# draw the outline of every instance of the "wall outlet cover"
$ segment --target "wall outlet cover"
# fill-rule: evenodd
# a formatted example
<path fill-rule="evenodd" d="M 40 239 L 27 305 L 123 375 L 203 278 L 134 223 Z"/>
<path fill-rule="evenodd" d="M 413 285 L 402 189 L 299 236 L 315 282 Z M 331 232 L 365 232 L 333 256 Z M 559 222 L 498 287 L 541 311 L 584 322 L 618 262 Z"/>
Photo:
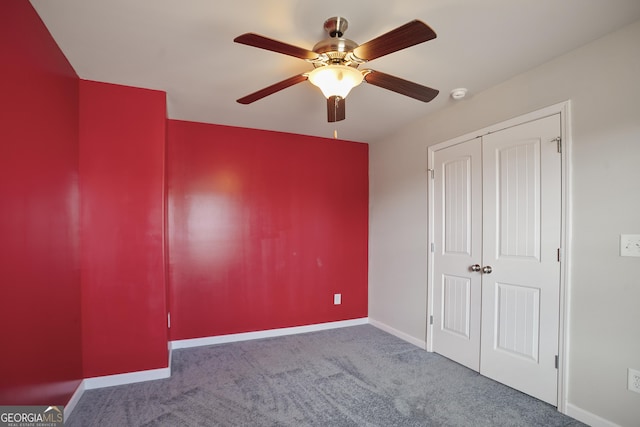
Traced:
<path fill-rule="evenodd" d="M 620 234 L 620 255 L 625 256 L 640 257 L 640 234 Z"/>
<path fill-rule="evenodd" d="M 340 305 L 341 303 L 341 294 L 334 294 L 334 305 Z"/>
<path fill-rule="evenodd" d="M 640 393 L 640 371 L 629 368 L 628 371 L 628 390 Z"/>

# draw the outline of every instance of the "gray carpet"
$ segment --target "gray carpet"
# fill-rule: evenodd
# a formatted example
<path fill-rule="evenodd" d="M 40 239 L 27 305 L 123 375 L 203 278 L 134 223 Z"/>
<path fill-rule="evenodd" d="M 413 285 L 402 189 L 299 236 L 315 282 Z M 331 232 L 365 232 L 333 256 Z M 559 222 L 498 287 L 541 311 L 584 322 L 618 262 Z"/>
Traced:
<path fill-rule="evenodd" d="M 71 426 L 417 426 L 578 426 L 582 424 L 557 412 L 554 407 L 486 378 L 439 355 L 427 352 L 369 325 L 365 325 L 312 333 L 173 351 L 172 377 L 168 379 L 88 391 L 83 396 L 65 425 Z"/>

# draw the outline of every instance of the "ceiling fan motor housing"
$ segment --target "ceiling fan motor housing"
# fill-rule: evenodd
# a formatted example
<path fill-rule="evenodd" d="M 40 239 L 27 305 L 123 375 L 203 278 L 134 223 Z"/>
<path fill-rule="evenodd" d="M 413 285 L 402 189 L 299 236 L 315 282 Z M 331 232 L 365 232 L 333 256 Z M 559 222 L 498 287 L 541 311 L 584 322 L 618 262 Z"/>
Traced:
<path fill-rule="evenodd" d="M 348 23 L 346 19 L 341 17 L 333 17 L 326 20 L 323 27 L 330 37 L 319 42 L 314 45 L 313 51 L 321 55 L 328 60 L 314 62 L 314 67 L 318 67 L 332 64 L 353 66 L 357 67 L 358 65 L 345 60 L 347 53 L 358 47 L 357 43 L 351 40 L 342 37 L 348 27 Z"/>

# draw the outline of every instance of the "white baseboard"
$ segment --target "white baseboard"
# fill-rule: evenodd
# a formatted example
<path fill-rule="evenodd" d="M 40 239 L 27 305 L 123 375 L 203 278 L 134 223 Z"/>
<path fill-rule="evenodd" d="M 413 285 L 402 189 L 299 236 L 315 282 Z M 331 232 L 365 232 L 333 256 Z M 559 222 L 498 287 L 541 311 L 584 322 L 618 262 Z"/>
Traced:
<path fill-rule="evenodd" d="M 83 379 L 80 383 L 64 408 L 64 418 L 66 421 L 75 408 L 80 399 L 86 390 L 94 389 L 113 386 L 167 378 L 171 377 L 171 368 L 172 354 L 170 348 L 168 351 L 168 367 L 150 370 L 133 372 L 106 376 L 87 378 Z"/>
<path fill-rule="evenodd" d="M 171 375 L 171 367 L 148 370 L 97 377 L 87 378 L 84 381 L 85 390 L 115 386 L 153 380 L 169 378 Z"/>
<path fill-rule="evenodd" d="M 259 331 L 208 337 L 171 341 L 171 350 L 194 347 L 213 345 L 234 342 L 298 334 L 339 328 L 367 324 L 369 321 L 368 317 L 355 319 L 294 327 L 291 327 Z"/>
<path fill-rule="evenodd" d="M 374 326 L 401 339 L 410 343 L 422 349 L 426 349 L 426 341 L 417 339 L 409 335 L 394 328 L 383 323 L 370 318 L 369 323 Z"/>
<path fill-rule="evenodd" d="M 620 427 L 619 425 L 587 411 L 572 404 L 567 403 L 565 409 L 566 409 L 565 414 L 592 427 Z"/>
<path fill-rule="evenodd" d="M 75 408 L 80 399 L 84 393 L 85 387 L 84 380 L 82 380 L 71 397 L 67 403 L 64 407 L 64 420 L 67 420 Z"/>

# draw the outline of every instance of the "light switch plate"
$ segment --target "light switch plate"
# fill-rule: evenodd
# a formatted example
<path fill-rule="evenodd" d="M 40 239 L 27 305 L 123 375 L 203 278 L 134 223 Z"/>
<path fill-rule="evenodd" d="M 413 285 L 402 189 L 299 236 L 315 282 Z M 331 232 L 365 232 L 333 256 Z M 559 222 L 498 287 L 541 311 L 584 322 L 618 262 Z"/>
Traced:
<path fill-rule="evenodd" d="M 620 239 L 620 255 L 623 256 L 640 257 L 640 234 L 621 234 Z"/>
<path fill-rule="evenodd" d="M 340 305 L 341 303 L 341 294 L 334 294 L 334 305 Z"/>

